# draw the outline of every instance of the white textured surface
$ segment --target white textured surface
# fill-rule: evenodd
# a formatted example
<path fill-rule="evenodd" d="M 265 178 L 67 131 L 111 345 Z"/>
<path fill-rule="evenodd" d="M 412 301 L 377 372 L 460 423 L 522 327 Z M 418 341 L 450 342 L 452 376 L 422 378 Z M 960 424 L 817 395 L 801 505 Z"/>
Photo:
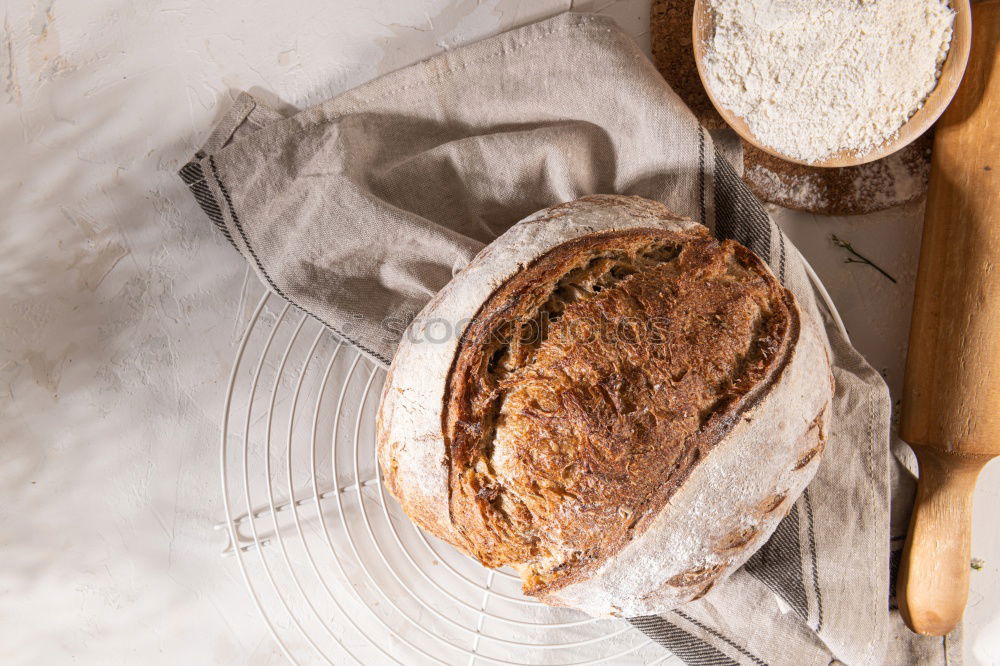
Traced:
<path fill-rule="evenodd" d="M 303 0 L 297 3 L 190 0 L 7 0 L 0 30 L 0 145 L 3 161 L 0 189 L 0 512 L 0 660 L 5 664 L 79 663 L 83 664 L 282 663 L 282 659 L 253 609 L 231 560 L 218 558 L 224 539 L 211 528 L 221 516 L 217 445 L 223 393 L 238 334 L 236 320 L 245 321 L 244 263 L 209 226 L 174 174 L 237 88 L 258 87 L 301 107 L 439 50 L 566 8 L 569 0 L 389 2 Z M 854 219 L 831 220 L 783 211 L 781 220 L 829 287 L 860 347 L 898 390 L 921 212 L 913 205 L 900 211 Z M 992 463 L 979 481 L 973 550 L 986 566 L 974 574 L 968 621 L 969 664 L 1000 664 L 1000 547 L 995 508 L 1000 501 L 1000 463 Z M 842 254 L 826 240 L 831 230 L 853 242 L 903 279 L 898 288 L 863 266 L 841 264 Z M 647 0 L 575 3 L 578 9 L 602 9 L 638 36 L 645 31 Z"/>

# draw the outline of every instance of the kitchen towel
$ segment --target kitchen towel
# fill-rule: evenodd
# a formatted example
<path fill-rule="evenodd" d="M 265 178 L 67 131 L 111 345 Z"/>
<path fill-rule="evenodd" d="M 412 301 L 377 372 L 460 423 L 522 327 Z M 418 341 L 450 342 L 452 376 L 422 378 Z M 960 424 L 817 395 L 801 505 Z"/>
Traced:
<path fill-rule="evenodd" d="M 686 662 L 695 665 L 959 664 L 959 637 L 923 638 L 907 632 L 890 600 L 891 544 L 889 499 L 895 484 L 889 450 L 891 404 L 885 383 L 848 342 L 818 298 L 801 257 L 715 147 L 711 139 L 630 38 L 606 17 L 568 13 L 445 53 L 380 78 L 287 118 L 242 93 L 199 151 L 179 173 L 205 212 L 271 289 L 386 366 L 406 325 L 446 282 L 496 236 L 535 210 L 593 193 L 622 193 L 655 199 L 756 251 L 794 294 L 826 324 L 837 387 L 827 449 L 816 477 L 768 542 L 743 568 L 705 597 L 661 616 L 630 618 L 630 622 Z"/>

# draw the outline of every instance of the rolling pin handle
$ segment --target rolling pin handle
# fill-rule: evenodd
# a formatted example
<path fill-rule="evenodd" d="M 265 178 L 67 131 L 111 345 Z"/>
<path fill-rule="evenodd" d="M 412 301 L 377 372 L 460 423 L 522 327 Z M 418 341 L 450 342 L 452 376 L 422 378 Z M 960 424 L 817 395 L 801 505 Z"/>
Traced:
<path fill-rule="evenodd" d="M 918 486 L 897 584 L 897 594 L 900 612 L 908 626 L 919 634 L 941 636 L 950 632 L 961 619 L 967 600 L 970 569 L 972 498 L 978 474 L 990 456 L 961 456 L 956 463 L 955 454 L 942 454 L 937 448 L 914 446 L 919 464 Z"/>

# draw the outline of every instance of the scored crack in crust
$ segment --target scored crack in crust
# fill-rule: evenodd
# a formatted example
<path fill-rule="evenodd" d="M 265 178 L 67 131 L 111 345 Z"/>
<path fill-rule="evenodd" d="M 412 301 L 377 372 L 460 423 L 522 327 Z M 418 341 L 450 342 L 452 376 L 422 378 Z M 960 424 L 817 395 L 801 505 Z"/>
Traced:
<path fill-rule="evenodd" d="M 448 470 L 448 518 L 461 546 L 488 567 L 511 565 L 521 573 L 526 594 L 544 595 L 587 576 L 646 529 L 694 468 L 773 384 L 799 334 L 798 312 L 793 299 L 755 255 L 735 242 L 714 240 L 701 226 L 679 231 L 643 227 L 589 234 L 554 247 L 503 283 L 485 302 L 463 334 L 447 382 L 442 420 Z"/>

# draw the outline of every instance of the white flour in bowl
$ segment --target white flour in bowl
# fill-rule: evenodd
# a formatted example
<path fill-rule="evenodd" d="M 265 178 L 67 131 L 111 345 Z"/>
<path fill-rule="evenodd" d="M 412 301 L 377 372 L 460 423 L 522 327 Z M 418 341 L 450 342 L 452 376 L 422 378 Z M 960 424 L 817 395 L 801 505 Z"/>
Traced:
<path fill-rule="evenodd" d="M 844 149 L 862 155 L 890 139 L 921 106 L 935 86 L 950 45 L 954 12 L 945 0 L 709 0 L 714 20 L 714 36 L 706 46 L 704 63 L 710 91 L 721 104 L 745 120 L 754 137 L 784 155 L 814 163 Z"/>

